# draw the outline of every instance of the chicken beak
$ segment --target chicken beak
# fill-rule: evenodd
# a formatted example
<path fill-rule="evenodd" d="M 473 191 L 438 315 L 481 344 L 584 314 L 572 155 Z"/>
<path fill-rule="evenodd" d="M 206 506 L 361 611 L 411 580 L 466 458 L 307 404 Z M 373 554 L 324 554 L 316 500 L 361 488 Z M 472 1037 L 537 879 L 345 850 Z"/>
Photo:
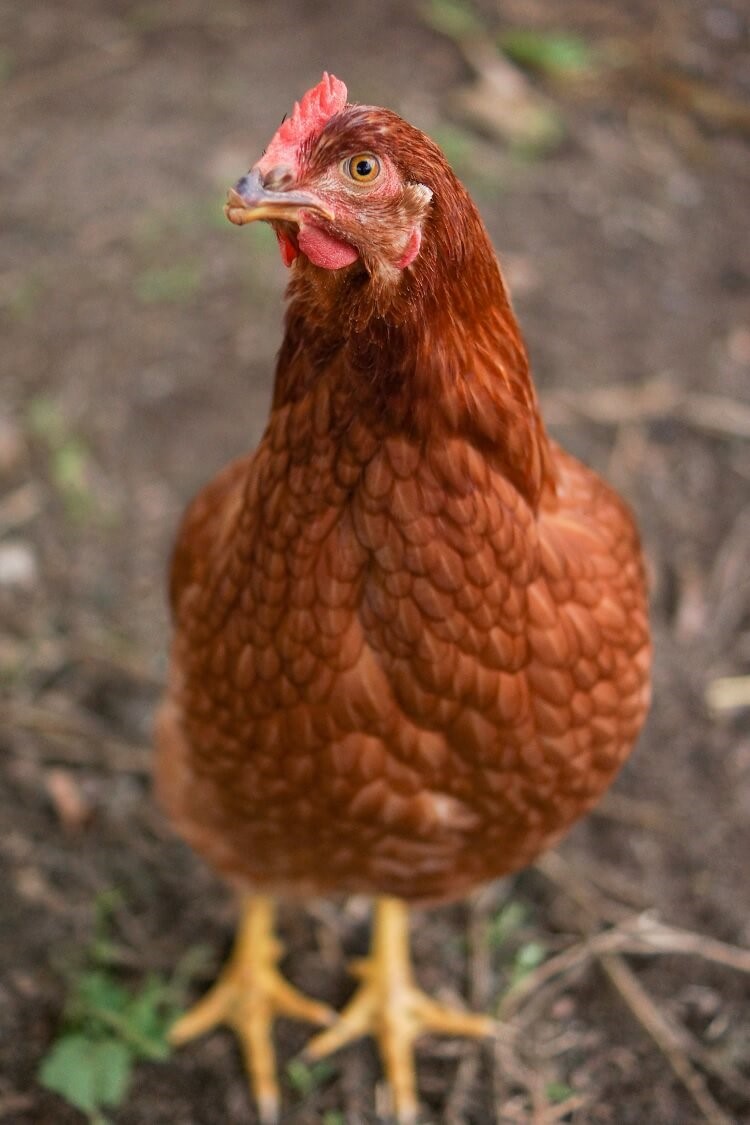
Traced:
<path fill-rule="evenodd" d="M 313 211 L 329 221 L 334 219 L 332 211 L 313 192 L 275 189 L 271 190 L 263 186 L 260 173 L 254 168 L 229 190 L 224 212 L 230 221 L 238 225 L 243 225 L 254 221 L 263 220 L 285 221 L 299 223 L 301 210 Z"/>

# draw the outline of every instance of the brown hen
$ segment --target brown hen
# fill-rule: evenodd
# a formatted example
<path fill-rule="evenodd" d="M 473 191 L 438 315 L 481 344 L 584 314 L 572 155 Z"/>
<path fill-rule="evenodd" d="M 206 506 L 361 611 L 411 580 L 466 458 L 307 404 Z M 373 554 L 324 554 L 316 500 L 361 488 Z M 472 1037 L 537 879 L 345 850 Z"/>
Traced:
<path fill-rule="evenodd" d="M 626 505 L 597 476 L 549 440 L 541 419 L 524 348 L 491 244 L 472 201 L 433 142 L 389 110 L 347 104 L 344 84 L 326 74 L 279 129 L 259 163 L 230 191 L 226 214 L 234 222 L 271 221 L 292 276 L 270 420 L 257 451 L 231 464 L 191 502 L 179 533 L 170 580 L 175 633 L 169 688 L 158 722 L 158 788 L 162 800 L 183 837 L 247 894 L 236 952 L 213 990 L 174 1030 L 178 1043 L 223 1021 L 240 1033 L 263 1121 L 275 1121 L 279 1106 L 269 1028 L 275 1012 L 331 1024 L 307 1049 L 315 1058 L 368 1031 L 378 1035 L 399 1121 L 414 1121 L 417 1108 L 411 1046 L 420 1030 L 486 1035 L 493 1021 L 440 1007 L 414 988 L 408 957 L 406 903 L 444 901 L 529 863 L 598 800 L 631 750 L 648 708 L 650 658 L 643 566 L 636 527 Z M 279 974 L 270 895 L 317 895 L 335 892 L 380 895 L 372 956 L 360 969 L 362 985 L 340 1017 L 292 989 Z"/>

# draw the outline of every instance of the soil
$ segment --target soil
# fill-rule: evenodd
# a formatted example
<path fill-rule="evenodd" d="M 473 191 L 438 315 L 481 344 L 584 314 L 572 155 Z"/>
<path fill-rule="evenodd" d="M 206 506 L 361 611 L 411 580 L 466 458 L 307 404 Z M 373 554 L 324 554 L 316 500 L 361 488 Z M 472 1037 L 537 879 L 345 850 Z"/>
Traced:
<path fill-rule="evenodd" d="M 645 732 L 607 802 L 561 844 L 559 866 L 531 870 L 467 903 L 414 915 L 417 974 L 432 992 L 496 1006 L 519 950 L 537 946 L 548 956 L 577 942 L 593 925 L 575 890 L 585 887 L 605 922 L 650 912 L 667 924 L 746 948 L 750 945 L 750 740 L 747 705 L 728 706 L 715 681 L 750 674 L 750 39 L 743 1 L 665 0 L 660 5 L 521 0 L 483 7 L 487 27 L 577 32 L 604 60 L 594 74 L 563 80 L 534 72 L 527 97 L 544 96 L 564 128 L 563 140 L 545 153 L 501 139 L 457 113 L 457 94 L 472 78 L 464 49 L 432 27 L 414 4 L 247 2 L 10 1 L 2 9 L 0 304 L 3 343 L 0 417 L 0 812 L 4 902 L 0 922 L 0 1121 L 64 1125 L 82 1117 L 35 1082 L 36 1069 L 58 1031 L 65 991 L 59 965 L 90 942 L 96 899 L 110 887 L 122 894 L 113 922 L 127 983 L 170 969 L 191 946 L 206 945 L 211 963 L 193 987 L 205 989 L 230 945 L 235 906 L 227 889 L 170 831 L 152 802 L 149 774 L 151 720 L 166 666 L 165 567 L 177 520 L 188 498 L 227 460 L 257 443 L 267 410 L 286 274 L 266 232 L 231 228 L 220 213 L 226 187 L 255 160 L 290 104 L 327 69 L 347 79 L 352 98 L 393 107 L 444 142 L 476 196 L 507 271 L 550 426 L 561 442 L 612 480 L 637 511 L 650 561 L 656 655 L 654 706 Z M 589 961 L 534 1001 L 534 1019 L 519 1021 L 520 1051 L 536 1077 L 536 1103 L 489 1049 L 427 1040 L 418 1055 L 425 1122 L 567 1121 L 592 1123 L 750 1121 L 749 977 L 701 956 L 626 957 L 626 963 L 661 1015 L 688 1030 L 705 1055 L 695 1072 L 708 1101 L 701 1110 L 602 967 Z M 222 1031 L 174 1054 L 166 1063 L 140 1065 L 126 1104 L 110 1116 L 120 1125 L 217 1125 L 255 1121 L 234 1040 Z M 352 988 L 345 961 L 367 947 L 367 903 L 356 901 L 283 908 L 284 966 L 295 983 L 339 1006 Z M 285 1080 L 284 1122 L 379 1121 L 383 1100 L 375 1052 L 362 1043 L 336 1057 L 334 1074 L 304 1097 Z M 525 908 L 524 920 L 499 946 L 486 943 L 486 927 L 510 899 Z M 281 1023 L 278 1038 L 281 1071 L 304 1043 L 305 1029 Z M 565 1112 L 551 1115 L 555 1083 Z"/>

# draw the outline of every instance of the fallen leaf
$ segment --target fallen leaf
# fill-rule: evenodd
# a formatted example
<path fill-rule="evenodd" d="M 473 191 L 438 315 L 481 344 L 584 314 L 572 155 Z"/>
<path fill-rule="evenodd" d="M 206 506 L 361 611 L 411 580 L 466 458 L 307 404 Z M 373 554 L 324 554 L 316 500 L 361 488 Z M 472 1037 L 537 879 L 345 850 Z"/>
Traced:
<path fill-rule="evenodd" d="M 65 831 L 74 834 L 80 832 L 92 817 L 92 807 L 85 797 L 72 772 L 61 768 L 52 768 L 45 774 L 45 786 L 56 814 Z"/>

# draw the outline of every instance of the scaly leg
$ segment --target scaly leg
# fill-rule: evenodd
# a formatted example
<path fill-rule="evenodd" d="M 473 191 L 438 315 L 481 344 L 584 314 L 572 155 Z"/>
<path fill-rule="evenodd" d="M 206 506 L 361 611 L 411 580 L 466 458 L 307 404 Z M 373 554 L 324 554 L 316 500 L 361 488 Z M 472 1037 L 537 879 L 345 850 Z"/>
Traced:
<path fill-rule="evenodd" d="M 468 1013 L 436 1003 L 415 986 L 409 954 L 408 909 L 401 900 L 382 898 L 377 901 L 371 954 L 368 958 L 353 965 L 352 969 L 362 982 L 352 998 L 331 1028 L 316 1035 L 305 1048 L 304 1057 L 317 1060 L 368 1033 L 377 1038 L 387 1080 L 391 1090 L 395 1115 L 399 1125 L 412 1125 L 416 1120 L 418 1108 L 413 1055 L 413 1043 L 422 1032 L 475 1037 L 493 1036 L 498 1026 L 490 1017 Z"/>
<path fill-rule="evenodd" d="M 246 1067 L 263 1125 L 273 1125 L 278 1119 L 280 1102 L 271 1032 L 274 1018 L 279 1015 L 320 1024 L 330 1024 L 336 1015 L 329 1007 L 302 994 L 287 982 L 276 968 L 283 949 L 274 934 L 273 922 L 274 908 L 270 899 L 260 896 L 244 899 L 235 946 L 229 959 L 215 984 L 203 998 L 174 1024 L 170 1033 L 171 1043 L 179 1045 L 222 1024 L 230 1025 L 240 1039 Z"/>

